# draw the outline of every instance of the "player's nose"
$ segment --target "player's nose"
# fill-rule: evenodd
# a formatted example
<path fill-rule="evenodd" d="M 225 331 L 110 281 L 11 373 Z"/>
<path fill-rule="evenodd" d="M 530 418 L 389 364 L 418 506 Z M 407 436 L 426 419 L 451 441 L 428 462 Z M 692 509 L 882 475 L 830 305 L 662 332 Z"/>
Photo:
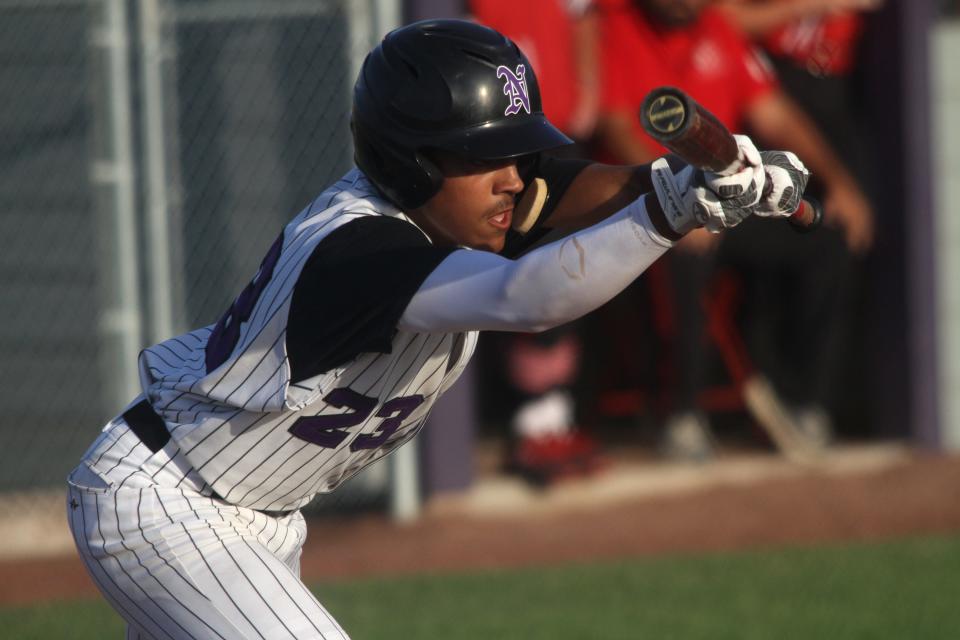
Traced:
<path fill-rule="evenodd" d="M 514 195 L 518 194 L 523 190 L 524 184 L 519 174 L 518 166 L 516 162 L 510 162 L 499 169 L 496 176 L 495 189 L 495 193 L 508 193 Z"/>

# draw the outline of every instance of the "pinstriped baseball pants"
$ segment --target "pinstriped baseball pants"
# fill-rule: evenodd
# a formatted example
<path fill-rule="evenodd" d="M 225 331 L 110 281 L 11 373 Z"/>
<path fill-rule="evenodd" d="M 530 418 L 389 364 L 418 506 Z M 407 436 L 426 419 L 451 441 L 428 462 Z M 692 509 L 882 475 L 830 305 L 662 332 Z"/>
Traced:
<path fill-rule="evenodd" d="M 77 549 L 96 585 L 128 625 L 127 639 L 179 640 L 188 638 L 261 639 L 320 638 L 330 640 L 347 640 L 345 632 L 299 579 L 299 560 L 307 528 L 299 511 L 279 518 L 204 496 L 204 483 L 182 458 L 173 441 L 153 454 L 119 418 L 107 426 L 68 479 L 67 514 Z"/>

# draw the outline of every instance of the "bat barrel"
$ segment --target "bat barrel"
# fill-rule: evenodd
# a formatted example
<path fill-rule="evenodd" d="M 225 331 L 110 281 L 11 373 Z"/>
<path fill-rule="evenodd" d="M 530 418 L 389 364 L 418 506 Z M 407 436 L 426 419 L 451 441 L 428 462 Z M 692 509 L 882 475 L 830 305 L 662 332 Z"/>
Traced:
<path fill-rule="evenodd" d="M 674 87 L 661 87 L 649 93 L 640 107 L 640 118 L 646 132 L 666 148 L 698 168 L 719 173 L 735 173 L 739 152 L 735 138 L 721 122 L 684 92 Z"/>

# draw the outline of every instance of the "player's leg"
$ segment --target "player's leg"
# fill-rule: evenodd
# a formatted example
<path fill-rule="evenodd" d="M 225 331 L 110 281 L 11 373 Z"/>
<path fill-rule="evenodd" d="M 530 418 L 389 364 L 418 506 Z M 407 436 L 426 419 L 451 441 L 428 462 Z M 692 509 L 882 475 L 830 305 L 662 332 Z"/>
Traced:
<path fill-rule="evenodd" d="M 229 609 L 242 597 L 246 603 L 244 611 L 254 627 L 268 638 L 276 637 L 317 638 L 332 640 L 347 640 L 348 636 L 299 578 L 299 568 L 302 546 L 306 536 L 306 526 L 301 513 L 294 512 L 284 517 L 275 517 L 247 509 L 230 506 L 214 506 L 221 520 L 218 524 L 211 515 L 204 515 L 204 499 L 191 500 L 188 508 L 199 513 L 213 528 L 199 530 L 192 541 L 194 547 L 202 550 L 203 566 L 194 575 L 207 594 L 223 609 Z M 215 539 L 219 544 L 204 544 L 204 537 Z M 169 503 L 174 510 L 178 505 Z M 253 615 L 246 608 L 251 606 Z"/>
<path fill-rule="evenodd" d="M 296 565 L 305 530 L 299 514 L 278 520 L 246 509 L 221 506 L 209 498 L 172 488 L 87 486 L 97 484 L 75 476 L 71 484 L 68 511 L 78 550 L 98 586 L 115 609 L 130 625 L 128 637 L 157 638 L 348 638 L 344 632 L 299 579 L 289 564 Z"/>
<path fill-rule="evenodd" d="M 185 638 L 206 637 L 215 638 L 246 637 L 223 616 L 205 611 L 209 600 L 195 585 L 191 576 L 180 567 L 161 560 L 159 554 L 151 551 L 150 545 L 130 538 L 125 531 L 121 533 L 116 515 L 121 497 L 106 484 L 98 485 L 89 472 L 84 473 L 81 466 L 72 476 L 68 499 L 68 519 L 78 551 L 94 582 L 111 605 L 128 624 L 127 638 Z"/>

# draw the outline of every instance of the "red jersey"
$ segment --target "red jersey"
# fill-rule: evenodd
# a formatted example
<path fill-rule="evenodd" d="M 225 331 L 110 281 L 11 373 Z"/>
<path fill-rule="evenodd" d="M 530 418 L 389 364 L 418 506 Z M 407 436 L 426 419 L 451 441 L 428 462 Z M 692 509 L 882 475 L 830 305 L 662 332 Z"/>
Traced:
<path fill-rule="evenodd" d="M 681 88 L 712 112 L 732 131 L 741 130 L 743 117 L 750 104 L 776 87 L 776 81 L 768 61 L 757 50 L 718 10 L 705 9 L 696 22 L 681 28 L 666 29 L 653 25 L 631 0 L 603 0 L 597 3 L 601 10 L 601 54 L 602 110 L 629 112 L 635 136 L 647 143 L 652 153 L 662 156 L 666 151 L 645 133 L 636 114 L 647 92 L 658 86 L 669 85 Z M 620 158 L 603 158 L 610 161 L 624 161 Z"/>
<path fill-rule="evenodd" d="M 528 58 L 536 74 L 545 115 L 556 126 L 562 130 L 566 130 L 578 97 L 578 82 L 573 43 L 573 17 L 564 0 L 470 0 L 469 9 L 477 21 L 502 33 L 514 41 Z"/>
<path fill-rule="evenodd" d="M 863 29 L 863 19 L 861 14 L 850 12 L 843 12 L 835 14 L 826 15 L 798 20 L 780 28 L 764 39 L 764 45 L 771 54 L 791 59 L 795 63 L 815 75 L 844 75 L 850 71 L 854 64 L 856 46 Z"/>

